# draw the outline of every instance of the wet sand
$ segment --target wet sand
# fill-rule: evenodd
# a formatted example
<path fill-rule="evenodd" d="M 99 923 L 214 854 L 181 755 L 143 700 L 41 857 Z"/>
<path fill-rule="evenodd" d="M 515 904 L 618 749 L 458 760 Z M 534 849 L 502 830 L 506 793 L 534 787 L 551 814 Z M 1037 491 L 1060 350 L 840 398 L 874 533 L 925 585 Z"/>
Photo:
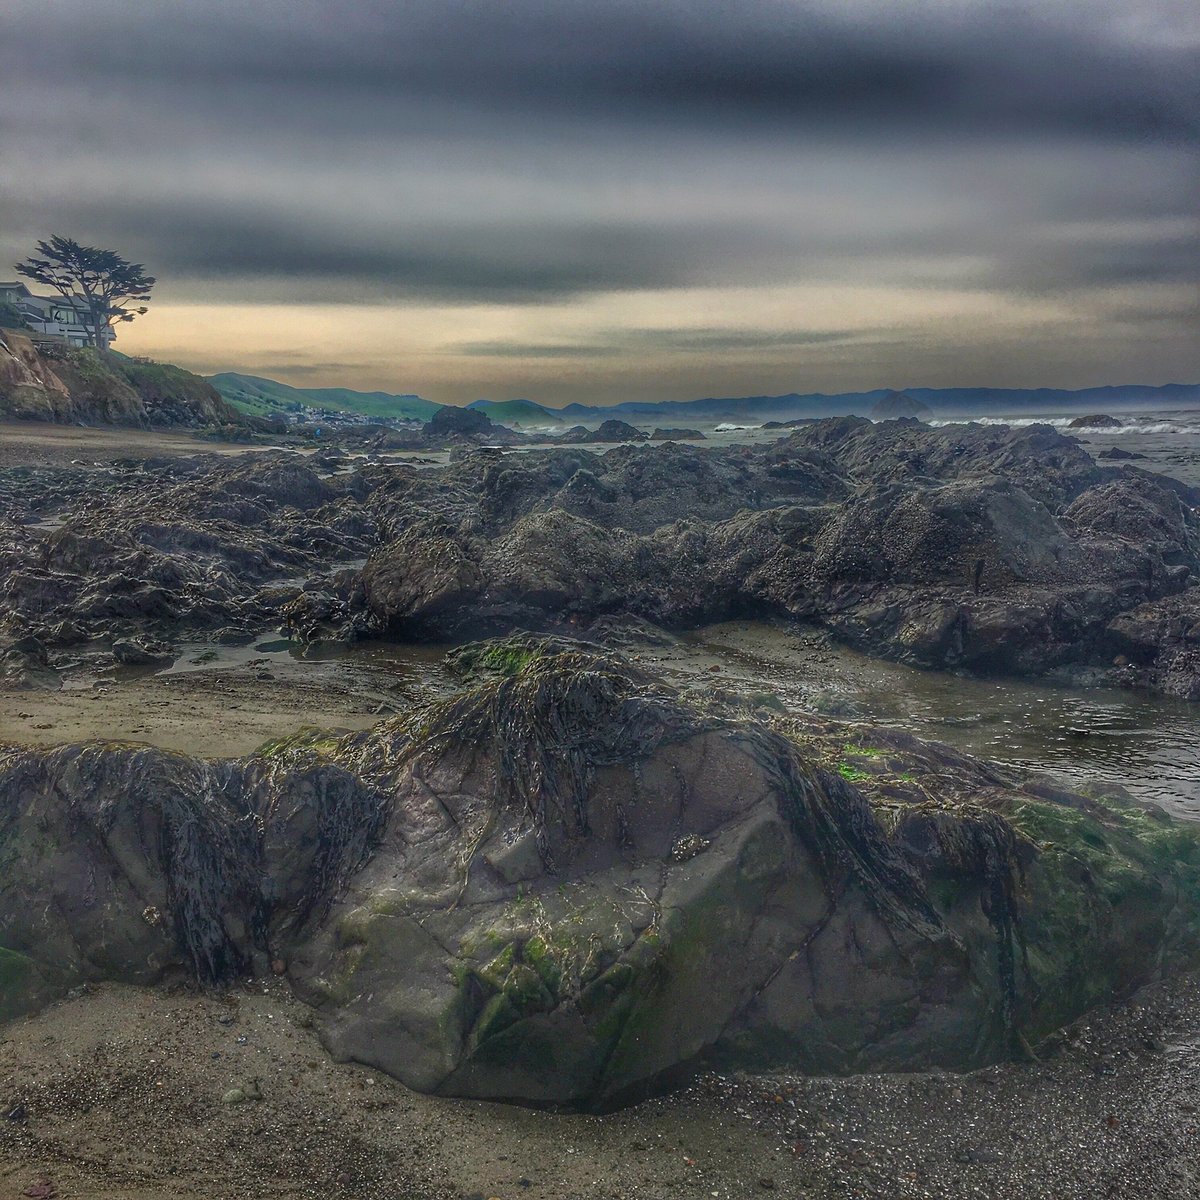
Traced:
<path fill-rule="evenodd" d="M 0 744 L 41 747 L 95 739 L 143 743 L 200 757 L 234 757 L 250 753 L 265 743 L 312 726 L 332 733 L 363 730 L 386 718 L 403 713 L 445 686 L 438 666 L 445 652 L 439 648 L 358 646 L 353 652 L 335 651 L 323 657 L 319 649 L 305 655 L 270 633 L 266 639 L 240 648 L 193 642 L 176 648 L 176 661 L 166 670 L 115 668 L 103 665 L 108 656 L 81 657 L 78 667 L 64 671 L 62 689 L 0 690 Z"/>
<path fill-rule="evenodd" d="M 193 435 L 183 431 L 101 428 L 0 421 L 0 467 L 89 465 L 127 458 L 145 458 L 163 455 L 222 454 L 239 454 L 271 448 L 269 443 L 241 443 L 225 442 Z"/>
<path fill-rule="evenodd" d="M 247 671 L 151 676 L 132 684 L 63 691 L 0 692 L 0 742 L 24 746 L 52 746 L 67 742 L 100 740 L 140 742 L 201 757 L 228 757 L 248 754 L 267 741 L 313 726 L 334 732 L 367 729 L 381 718 L 379 699 L 373 702 L 349 687 L 312 680 L 263 681 Z"/>
<path fill-rule="evenodd" d="M 961 1200 L 996 1197 L 1036 1200 L 1186 1200 L 1200 1191 L 1200 980 L 1190 975 L 1157 987 L 1078 1026 L 1041 1065 L 1003 1065 L 964 1075 L 941 1073 L 824 1078 L 704 1075 L 685 1091 L 600 1117 L 420 1096 L 373 1070 L 331 1061 L 320 1046 L 306 1011 L 279 980 L 221 995 L 105 985 L 0 1029 L 0 1196 L 103 1200 L 349 1196 L 398 1200 L 672 1200 L 689 1197 L 740 1200 L 756 1196 Z M 230 1104 L 235 1087 L 253 1098 Z"/>

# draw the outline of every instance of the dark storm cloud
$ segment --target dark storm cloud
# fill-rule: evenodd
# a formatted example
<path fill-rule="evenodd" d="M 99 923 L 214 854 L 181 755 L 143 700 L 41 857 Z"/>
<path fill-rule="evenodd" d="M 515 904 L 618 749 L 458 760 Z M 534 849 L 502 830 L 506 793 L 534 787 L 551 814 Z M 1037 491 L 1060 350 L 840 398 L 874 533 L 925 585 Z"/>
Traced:
<path fill-rule="evenodd" d="M 614 370 L 622 357 L 814 355 L 851 362 L 867 345 L 859 336 L 805 332 L 853 318 L 767 312 L 772 331 L 745 330 L 739 290 L 791 286 L 878 289 L 1080 304 L 1098 290 L 1122 291 L 1121 335 L 1136 360 L 1140 331 L 1183 328 L 1155 317 L 1168 292 L 1199 283 L 1200 13 L 1192 0 L 1065 0 L 1037 5 L 961 0 L 881 5 L 874 0 L 479 0 L 331 3 L 327 0 L 4 0 L 0 25 L 0 272 L 55 231 L 116 248 L 144 262 L 162 280 L 157 298 L 211 303 L 557 305 L 607 293 L 726 289 L 730 328 L 714 313 L 655 312 L 643 332 L 596 328 L 518 323 L 520 339 L 499 343 L 487 324 L 437 339 L 443 359 L 559 362 Z M 895 345 L 960 353 L 950 326 Z M 296 361 L 289 373 L 332 371 L 333 359 Z M 878 354 L 893 350 L 883 331 L 872 330 Z"/>
<path fill-rule="evenodd" d="M 783 127 L 914 125 L 924 130 L 1076 133 L 1095 137 L 1193 139 L 1200 135 L 1200 87 L 1193 44 L 1123 35 L 1104 5 L 1069 3 L 1033 7 L 987 3 L 930 6 L 796 3 L 792 0 L 585 3 L 575 0 L 505 5 L 434 0 L 347 5 L 281 0 L 238 7 L 210 0 L 151 5 L 99 0 L 63 0 L 53 5 L 18 2 L 6 36 L 8 70 L 35 67 L 43 79 L 124 80 L 156 92 L 164 86 L 189 97 L 198 85 L 216 102 L 232 86 L 258 102 L 254 118 L 286 122 L 286 105 L 299 100 L 307 120 L 321 121 L 320 104 L 351 98 L 366 128 L 391 119 L 397 106 L 421 105 L 687 122 L 773 122 Z M 1135 3 L 1120 10 L 1126 15 L 1171 13 L 1172 6 Z"/>
<path fill-rule="evenodd" d="M 66 228 L 102 228 L 114 242 L 135 244 L 161 277 L 202 281 L 240 280 L 300 302 L 345 303 L 423 298 L 445 301 L 550 302 L 587 292 L 682 286 L 703 281 L 713 255 L 760 263 L 766 278 L 779 245 L 778 235 L 707 221 L 671 223 L 588 219 L 529 221 L 516 217 L 504 220 L 502 233 L 470 212 L 450 220 L 427 214 L 398 221 L 351 219 L 340 223 L 283 207 L 266 214 L 252 204 L 188 197 L 170 201 L 90 203 L 79 198 L 59 203 L 59 219 Z M 44 206 L 32 198 L 9 208 L 20 224 L 35 225 Z"/>
<path fill-rule="evenodd" d="M 965 214 L 924 228 L 865 228 L 855 220 L 844 225 L 745 223 L 664 214 L 649 218 L 592 217 L 525 219 L 515 214 L 489 220 L 470 210 L 444 216 L 426 212 L 397 221 L 381 215 L 312 213 L 301 207 L 189 195 L 137 203 L 70 197 L 56 202 L 55 226 L 132 248 L 163 280 L 160 297 L 199 286 L 207 297 L 232 284 L 244 299 L 319 304 L 406 302 L 552 303 L 595 292 L 687 287 L 773 285 L 796 281 L 963 288 L 1032 295 L 1128 284 L 1183 284 L 1200 280 L 1200 220 L 1186 215 L 1128 219 L 1129 200 L 1117 198 L 1118 218 L 1027 226 L 1019 216 L 999 216 L 982 197 L 966 205 Z M 741 350 L 745 338 L 797 345 L 826 334 L 649 330 L 665 352 Z M 32 195 L 7 206 L 13 224 L 44 233 L 45 201 Z M 645 348 L 627 331 L 620 342 L 597 340 L 576 346 L 578 353 L 595 356 Z M 568 347 L 545 343 L 512 354 L 568 358 Z M 1175 181 L 1165 171 L 1155 184 L 1170 189 Z M 1146 193 L 1148 210 L 1161 211 L 1153 193 Z M 484 344 L 460 352 L 482 354 Z M 12 259 L 25 251 L 14 241 Z"/>
<path fill-rule="evenodd" d="M 1108 289 L 1130 284 L 1200 284 L 1200 220 L 1189 230 L 1182 230 L 1169 236 L 1139 239 L 1132 234 L 1118 240 L 1106 239 L 1061 242 L 1056 245 L 1035 246 L 1019 255 L 1006 269 L 1010 280 L 1018 289 L 1038 293 L 1062 291 L 1080 287 Z"/>

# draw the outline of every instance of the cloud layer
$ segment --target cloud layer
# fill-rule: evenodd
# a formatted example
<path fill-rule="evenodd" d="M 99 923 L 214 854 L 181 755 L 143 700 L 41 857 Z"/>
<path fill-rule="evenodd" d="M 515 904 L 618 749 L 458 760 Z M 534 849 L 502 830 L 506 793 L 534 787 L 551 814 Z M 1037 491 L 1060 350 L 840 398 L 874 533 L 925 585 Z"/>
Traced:
<path fill-rule="evenodd" d="M 9 1 L 0 48 L 0 262 L 12 262 L 53 231 L 110 245 L 144 262 L 162 281 L 152 314 L 122 334 L 123 344 L 211 368 L 270 362 L 335 381 L 467 400 L 483 388 L 553 400 L 687 394 L 708 376 L 748 392 L 930 382 L 1087 384 L 1112 379 L 1200 377 L 1196 332 L 1200 278 L 1200 13 L 1183 2 L 1066 2 L 1040 8 L 967 1 L 882 7 L 862 0 L 626 3 L 359 3 L 349 8 L 294 0 L 237 6 L 217 0 L 151 5 L 122 0 Z M 382 310 L 398 332 L 387 351 L 361 343 L 340 307 Z M 250 325 L 257 308 L 291 315 L 298 341 Z M 186 308 L 208 313 L 186 337 Z"/>

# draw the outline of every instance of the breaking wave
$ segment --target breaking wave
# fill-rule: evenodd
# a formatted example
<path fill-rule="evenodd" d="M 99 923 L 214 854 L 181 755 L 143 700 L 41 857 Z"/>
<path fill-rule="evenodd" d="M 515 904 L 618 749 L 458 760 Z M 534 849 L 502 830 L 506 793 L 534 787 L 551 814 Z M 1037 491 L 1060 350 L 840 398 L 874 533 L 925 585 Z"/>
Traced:
<path fill-rule="evenodd" d="M 1142 423 L 1133 421 L 1112 427 L 1070 429 L 1074 417 L 1025 417 L 1015 418 L 993 417 L 963 417 L 955 419 L 933 419 L 927 422 L 930 426 L 941 427 L 957 424 L 972 423 L 989 426 L 1027 427 L 1037 425 L 1044 425 L 1083 436 L 1123 436 L 1165 434 L 1200 435 L 1200 425 L 1181 423 L 1177 421 L 1150 421 Z"/>

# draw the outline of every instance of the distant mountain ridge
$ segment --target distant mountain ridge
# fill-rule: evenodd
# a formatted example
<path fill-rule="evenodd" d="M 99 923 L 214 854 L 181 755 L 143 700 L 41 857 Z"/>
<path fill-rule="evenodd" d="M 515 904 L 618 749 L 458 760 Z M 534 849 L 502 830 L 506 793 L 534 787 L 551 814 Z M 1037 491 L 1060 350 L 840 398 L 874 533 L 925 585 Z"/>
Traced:
<path fill-rule="evenodd" d="M 659 401 L 629 401 L 608 406 L 573 403 L 557 410 L 526 399 L 504 401 L 478 400 L 466 406 L 484 412 L 499 424 L 528 426 L 594 422 L 616 417 L 678 423 L 689 421 L 760 421 L 857 414 L 867 416 L 896 391 L 884 388 L 860 392 L 770 395 Z M 904 387 L 903 394 L 941 416 L 1004 414 L 1084 408 L 1100 411 L 1111 408 L 1150 406 L 1165 408 L 1200 405 L 1200 384 L 1110 385 L 1082 389 L 944 388 Z M 413 394 L 356 391 L 342 388 L 300 388 L 255 376 L 228 371 L 208 378 L 217 391 L 237 408 L 262 416 L 300 406 L 336 409 L 384 419 L 429 419 L 442 405 Z"/>
<path fill-rule="evenodd" d="M 1163 385 L 1110 385 L 1081 389 L 926 388 L 908 387 L 898 390 L 941 415 L 1001 413 L 1046 410 L 1153 405 L 1163 408 L 1191 404 L 1200 405 L 1200 384 L 1171 384 Z M 883 388 L 868 391 L 831 394 L 820 393 L 698 399 L 689 401 L 625 402 L 610 406 L 569 405 L 556 411 L 561 417 L 577 420 L 604 419 L 612 416 L 668 418 L 701 417 L 714 420 L 747 418 L 786 419 L 806 416 L 869 415 L 872 409 L 896 392 Z"/>

